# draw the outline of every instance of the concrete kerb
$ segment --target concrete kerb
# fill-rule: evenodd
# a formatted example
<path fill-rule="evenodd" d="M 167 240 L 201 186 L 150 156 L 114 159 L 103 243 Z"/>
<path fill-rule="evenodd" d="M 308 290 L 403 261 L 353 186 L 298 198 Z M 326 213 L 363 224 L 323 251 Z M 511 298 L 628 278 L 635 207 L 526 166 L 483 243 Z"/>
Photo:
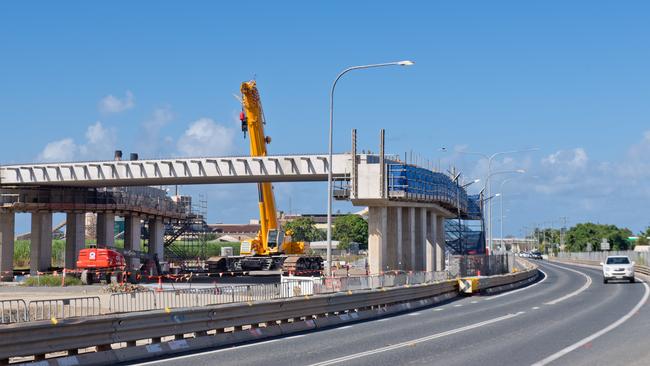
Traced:
<path fill-rule="evenodd" d="M 268 325 L 269 315 L 263 310 L 259 313 L 242 312 L 245 316 L 221 320 L 216 311 L 211 311 L 209 324 L 205 324 L 206 329 L 215 329 L 235 326 L 241 328 L 240 324 L 257 324 L 266 322 L 267 327 L 258 327 L 206 336 L 196 325 L 201 316 L 199 311 L 188 309 L 174 309 L 174 315 L 145 331 L 139 329 L 155 318 L 155 314 L 132 314 L 123 318 L 117 317 L 113 322 L 114 328 L 109 343 L 128 342 L 135 338 L 142 339 L 151 338 L 152 332 L 164 328 L 164 337 L 168 334 L 185 334 L 198 332 L 196 337 L 146 345 L 104 350 L 103 351 L 50 359 L 39 361 L 39 365 L 85 364 L 92 365 L 107 365 L 119 362 L 130 362 L 209 348 L 216 348 L 325 328 L 387 316 L 432 306 L 452 299 L 460 295 L 455 280 L 433 286 L 413 286 L 409 288 L 374 291 L 366 294 L 373 297 L 374 306 L 359 307 L 358 297 L 339 294 L 322 298 L 318 303 L 328 304 L 327 308 L 349 309 L 338 314 L 330 313 L 326 317 L 317 312 L 309 313 L 303 309 L 300 300 L 292 305 L 291 301 L 283 302 L 282 307 L 287 314 L 295 314 L 294 322 Z M 106 333 L 106 329 L 95 328 L 83 335 L 87 346 L 89 338 L 94 338 L 97 344 L 107 343 L 105 337 L 92 337 L 95 332 Z M 528 272 L 529 278 L 515 282 L 511 288 L 525 285 L 530 278 L 537 275 L 537 270 Z M 396 303 L 391 299 L 408 293 L 413 293 L 414 300 L 407 300 Z M 517 274 L 504 276 L 503 280 L 517 278 L 526 274 L 522 272 Z M 129 331 L 129 340 L 120 335 L 119 329 Z M 41 329 L 53 336 L 54 328 L 48 330 L 43 323 Z M 56 327 L 56 331 L 64 331 L 61 327 Z M 315 297 L 309 302 L 319 300 Z M 271 303 L 268 310 L 274 308 Z M 23 345 L 28 349 L 30 345 Z"/>

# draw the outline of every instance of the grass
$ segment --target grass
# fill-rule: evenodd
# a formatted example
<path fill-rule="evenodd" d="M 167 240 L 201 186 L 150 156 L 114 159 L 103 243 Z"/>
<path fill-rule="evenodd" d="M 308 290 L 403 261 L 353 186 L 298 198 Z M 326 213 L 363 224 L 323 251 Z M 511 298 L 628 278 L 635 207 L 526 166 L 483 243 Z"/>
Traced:
<path fill-rule="evenodd" d="M 30 252 L 31 240 L 16 240 L 14 248 L 14 268 L 21 269 L 29 268 L 30 256 Z M 59 239 L 55 239 L 52 243 L 52 258 L 51 267 L 64 267 L 65 249 L 65 240 Z M 119 248 L 124 248 L 124 240 L 115 240 L 115 246 Z M 85 245 L 96 243 L 94 240 L 88 240 Z"/>
<path fill-rule="evenodd" d="M 23 283 L 23 286 L 32 287 L 57 287 L 61 286 L 62 278 L 61 276 L 46 275 L 42 276 L 36 276 L 27 278 Z M 82 285 L 81 280 L 75 277 L 69 276 L 65 276 L 65 286 L 73 286 Z"/>
<path fill-rule="evenodd" d="M 213 256 L 221 256 L 221 247 L 233 247 L 233 255 L 239 255 L 240 251 L 240 242 L 214 242 L 210 241 L 205 244 L 206 248 L 205 247 L 206 258 Z M 192 258 L 200 256 L 200 246 L 195 243 L 178 241 L 173 244 L 174 252 L 188 258 Z"/>
<path fill-rule="evenodd" d="M 16 240 L 14 250 L 14 269 L 25 269 L 29 268 L 30 258 L 30 240 Z M 206 243 L 206 257 L 220 256 L 222 247 L 233 247 L 233 255 L 239 255 L 240 251 L 240 242 L 221 242 L 211 241 Z M 51 267 L 63 267 L 65 254 L 65 240 L 55 239 L 52 245 L 52 258 Z M 187 242 L 179 242 L 174 243 L 174 247 L 189 257 L 196 257 L 200 255 L 198 245 Z M 124 240 L 115 240 L 115 246 L 119 248 L 124 248 Z M 95 244 L 94 240 L 90 240 L 85 244 Z M 141 248 L 144 248 L 144 244 L 141 244 Z"/>

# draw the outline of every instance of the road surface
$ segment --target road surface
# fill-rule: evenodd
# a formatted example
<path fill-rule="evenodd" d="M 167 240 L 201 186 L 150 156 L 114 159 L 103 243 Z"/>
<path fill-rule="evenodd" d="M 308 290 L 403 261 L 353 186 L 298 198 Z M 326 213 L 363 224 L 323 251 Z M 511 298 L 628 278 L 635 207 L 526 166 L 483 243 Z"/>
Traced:
<path fill-rule="evenodd" d="M 646 304 L 650 290 L 645 283 L 617 283 L 603 284 L 599 270 L 556 263 L 540 262 L 540 269 L 546 274 L 543 279 L 525 288 L 499 295 L 464 298 L 419 311 L 367 322 L 256 343 L 156 360 L 148 365 L 238 365 L 263 365 L 267 366 L 306 365 L 310 366 L 349 365 L 393 366 L 398 365 L 546 365 L 647 365 L 650 361 L 650 349 L 647 345 L 647 332 L 650 327 L 650 307 Z"/>

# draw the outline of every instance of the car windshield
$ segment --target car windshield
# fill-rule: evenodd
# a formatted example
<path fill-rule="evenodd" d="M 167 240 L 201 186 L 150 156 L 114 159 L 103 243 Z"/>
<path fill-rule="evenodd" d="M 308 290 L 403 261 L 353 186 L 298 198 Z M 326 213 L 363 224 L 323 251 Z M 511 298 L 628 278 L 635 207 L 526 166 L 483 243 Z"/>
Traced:
<path fill-rule="evenodd" d="M 630 262 L 628 258 L 626 257 L 610 257 L 612 258 L 607 258 L 607 264 L 629 264 Z"/>

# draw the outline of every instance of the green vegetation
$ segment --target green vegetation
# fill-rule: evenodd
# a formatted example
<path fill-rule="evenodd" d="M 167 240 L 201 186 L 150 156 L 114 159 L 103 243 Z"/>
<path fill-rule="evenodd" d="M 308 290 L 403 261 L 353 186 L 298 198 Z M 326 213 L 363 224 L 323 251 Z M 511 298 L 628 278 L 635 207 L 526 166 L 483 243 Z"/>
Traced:
<path fill-rule="evenodd" d="M 309 242 L 316 241 L 321 241 L 326 239 L 326 233 L 321 230 L 317 229 L 314 222 L 311 218 L 301 217 L 285 224 L 284 230 L 287 231 L 292 230 L 292 240 L 297 241 L 305 241 Z"/>
<path fill-rule="evenodd" d="M 201 245 L 192 242 L 176 241 L 172 246 L 171 250 L 175 254 L 183 258 L 193 258 L 202 257 L 201 249 Z M 205 243 L 205 257 L 208 258 L 212 256 L 220 256 L 222 247 L 233 247 L 233 255 L 239 255 L 240 251 L 240 242 L 221 242 L 211 241 Z"/>
<path fill-rule="evenodd" d="M 619 228 L 614 225 L 608 225 L 589 223 L 581 223 L 568 230 L 566 234 L 566 251 L 586 251 L 588 242 L 592 244 L 592 249 L 596 251 L 600 249 L 600 244 L 603 238 L 606 238 L 610 244 L 611 250 L 628 250 L 633 248 L 633 245 L 626 239 L 632 235 L 631 229 L 623 228 Z"/>
<path fill-rule="evenodd" d="M 367 249 L 368 233 L 368 223 L 361 216 L 351 214 L 348 215 L 337 217 L 334 222 L 334 226 L 332 235 L 334 240 L 339 240 L 339 249 L 348 249 L 351 243 L 359 243 L 360 249 Z"/>
<path fill-rule="evenodd" d="M 34 287 L 57 287 L 61 286 L 62 278 L 61 276 L 46 275 L 44 276 L 35 276 L 27 278 L 23 283 L 23 286 Z M 65 286 L 73 286 L 82 285 L 81 280 L 75 277 L 69 276 L 65 276 Z"/>
<path fill-rule="evenodd" d="M 30 256 L 30 252 L 31 240 L 16 240 L 14 250 L 14 268 L 21 269 L 29 268 Z M 54 267 L 64 267 L 65 249 L 65 239 L 55 239 L 52 243 L 52 261 L 51 265 Z M 115 246 L 119 248 L 124 248 L 124 240 L 115 240 Z M 87 245 L 96 243 L 93 239 L 86 242 Z"/>

